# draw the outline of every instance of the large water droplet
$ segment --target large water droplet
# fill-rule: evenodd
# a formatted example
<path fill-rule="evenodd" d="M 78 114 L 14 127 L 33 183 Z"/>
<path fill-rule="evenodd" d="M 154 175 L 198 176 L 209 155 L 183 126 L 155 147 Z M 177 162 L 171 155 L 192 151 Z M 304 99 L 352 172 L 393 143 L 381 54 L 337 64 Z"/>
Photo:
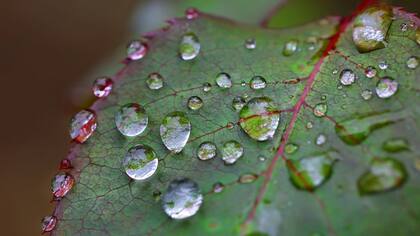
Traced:
<path fill-rule="evenodd" d="M 332 172 L 332 167 L 335 160 L 325 153 L 320 155 L 305 157 L 301 159 L 296 161 L 292 161 L 294 168 L 289 166 L 288 170 L 292 181 L 298 188 L 311 191 L 323 184 L 330 176 Z"/>
<path fill-rule="evenodd" d="M 191 129 L 191 124 L 185 113 L 177 111 L 170 113 L 164 118 L 160 127 L 160 134 L 162 141 L 168 150 L 172 152 L 177 153 L 181 152 L 187 142 L 190 135 Z"/>
<path fill-rule="evenodd" d="M 368 100 L 371 99 L 373 92 L 371 90 L 367 89 L 365 90 L 363 90 L 360 95 L 361 95 L 361 96 L 364 100 Z"/>
<path fill-rule="evenodd" d="M 326 103 L 320 103 L 316 104 L 314 108 L 313 113 L 316 117 L 321 117 L 325 116 L 327 111 L 328 107 Z"/>
<path fill-rule="evenodd" d="M 265 79 L 261 76 L 255 76 L 250 80 L 250 84 L 249 82 L 251 88 L 255 90 L 263 89 L 265 88 L 267 84 Z"/>
<path fill-rule="evenodd" d="M 198 38 L 194 33 L 190 32 L 183 35 L 179 46 L 179 51 L 180 57 L 184 60 L 191 60 L 193 59 L 199 54 L 201 45 Z"/>
<path fill-rule="evenodd" d="M 107 97 L 110 93 L 112 89 L 113 85 L 113 82 L 111 78 L 107 77 L 100 77 L 96 79 L 95 80 L 93 84 L 92 89 L 94 96 L 99 97 L 97 98 Z"/>
<path fill-rule="evenodd" d="M 131 178 L 135 180 L 144 180 L 152 176 L 156 171 L 158 167 L 158 159 L 155 152 L 151 147 L 144 145 L 136 145 L 128 150 L 122 163 L 125 171 L 127 175 Z"/>
<path fill-rule="evenodd" d="M 42 219 L 41 223 L 41 227 L 43 232 L 48 232 L 52 231 L 55 227 L 57 222 L 57 218 L 54 216 L 46 216 Z"/>
<path fill-rule="evenodd" d="M 288 154 L 292 154 L 296 152 L 298 150 L 299 146 L 296 144 L 292 143 L 288 143 L 285 147 L 285 152 Z"/>
<path fill-rule="evenodd" d="M 219 73 L 216 77 L 216 84 L 221 88 L 228 88 L 232 87 L 232 82 L 229 74 L 222 72 L 223 73 Z"/>
<path fill-rule="evenodd" d="M 413 69 L 417 68 L 418 64 L 419 64 L 418 59 L 416 56 L 411 56 L 411 58 L 410 56 L 406 62 L 406 64 L 409 69 Z"/>
<path fill-rule="evenodd" d="M 65 196 L 71 189 L 73 186 L 75 181 L 73 177 L 69 174 L 65 173 L 61 174 L 57 174 L 53 179 L 51 189 L 55 198 L 61 198 Z"/>
<path fill-rule="evenodd" d="M 188 108 L 192 110 L 199 110 L 203 105 L 203 101 L 200 97 L 196 96 L 192 96 L 188 99 L 187 104 Z"/>
<path fill-rule="evenodd" d="M 360 52 L 367 52 L 385 47 L 386 43 L 385 41 L 388 29 L 392 21 L 392 12 L 391 8 L 387 7 L 372 7 L 367 9 L 361 14 L 356 17 L 353 24 L 353 34 L 352 32 L 353 41 Z"/>
<path fill-rule="evenodd" d="M 258 177 L 258 175 L 254 174 L 244 174 L 240 176 L 238 182 L 243 184 L 250 183 L 254 182 Z"/>
<path fill-rule="evenodd" d="M 368 66 L 365 70 L 365 76 L 368 78 L 372 78 L 376 76 L 377 72 L 377 71 L 374 67 L 370 66 Z"/>
<path fill-rule="evenodd" d="M 199 11 L 195 8 L 189 7 L 191 8 L 187 8 L 185 11 L 185 17 L 190 20 L 198 18 L 199 14 Z"/>
<path fill-rule="evenodd" d="M 245 106 L 246 102 L 246 100 L 241 96 L 236 96 L 232 101 L 232 107 L 233 107 L 235 111 L 239 111 L 240 110 Z"/>
<path fill-rule="evenodd" d="M 270 98 L 266 97 L 257 97 L 250 100 L 241 110 L 239 115 L 240 117 L 240 125 L 242 128 L 250 137 L 259 141 L 264 141 L 272 138 L 274 135 L 278 126 L 280 118 L 280 115 L 274 103 Z"/>
<path fill-rule="evenodd" d="M 286 43 L 283 49 L 283 55 L 286 56 L 290 56 L 292 55 L 297 51 L 298 47 L 298 40 L 294 40 L 296 39 L 292 40 L 291 40 L 287 42 Z"/>
<path fill-rule="evenodd" d="M 173 219 L 184 219 L 192 216 L 196 214 L 200 207 L 203 201 L 203 197 L 200 191 L 198 184 L 191 180 L 186 178 L 174 180 L 170 183 L 167 189 L 162 198 L 163 209 L 167 215 Z"/>
<path fill-rule="evenodd" d="M 213 86 L 209 83 L 204 83 L 203 86 L 203 90 L 204 92 L 208 92 L 211 91 L 212 87 Z"/>
<path fill-rule="evenodd" d="M 376 93 L 379 98 L 388 98 L 392 96 L 397 92 L 398 88 L 398 82 L 389 77 L 384 77 L 379 80 L 376 86 L 376 90 L 375 88 Z"/>
<path fill-rule="evenodd" d="M 136 103 L 130 103 L 121 107 L 117 112 L 115 116 L 115 121 L 117 129 L 125 136 L 132 137 L 139 135 L 144 132 L 148 124 L 148 117 L 144 108 Z"/>
<path fill-rule="evenodd" d="M 86 141 L 93 133 L 96 129 L 97 125 L 96 120 L 96 116 L 95 112 L 91 110 L 85 109 L 86 110 L 82 110 L 75 115 L 71 120 L 70 125 L 70 137 L 74 140 L 80 143 L 82 143 Z"/>
<path fill-rule="evenodd" d="M 354 83 L 356 81 L 357 77 L 356 75 L 352 70 L 348 69 L 344 69 L 340 74 L 340 83 L 343 85 L 350 85 Z"/>
<path fill-rule="evenodd" d="M 148 50 L 146 45 L 141 42 L 138 40 L 134 40 L 130 42 L 127 47 L 127 57 L 132 60 L 138 60 L 142 58 L 146 55 Z"/>
<path fill-rule="evenodd" d="M 406 181 L 407 175 L 404 165 L 400 161 L 390 158 L 384 158 L 382 159 L 374 159 L 370 165 L 369 170 L 360 177 L 358 181 L 358 186 L 360 193 L 365 194 L 372 194 L 394 189 L 400 186 Z"/>
<path fill-rule="evenodd" d="M 221 151 L 222 151 L 222 157 L 223 161 L 227 164 L 234 164 L 237 160 L 243 156 L 244 150 L 242 146 L 239 142 L 232 140 L 224 143 L 224 144 Z"/>
<path fill-rule="evenodd" d="M 409 144 L 407 140 L 402 138 L 394 138 L 387 140 L 383 143 L 382 147 L 385 151 L 393 153 L 409 150 Z"/>
<path fill-rule="evenodd" d="M 198 149 L 197 151 L 197 155 L 200 160 L 207 160 L 211 159 L 215 157 L 217 152 L 217 149 L 215 144 L 211 142 L 204 142 L 200 144 Z"/>
<path fill-rule="evenodd" d="M 163 87 L 163 76 L 161 74 L 157 73 L 152 73 L 148 75 L 148 79 L 146 81 L 148 88 L 152 90 L 157 90 Z"/>
<path fill-rule="evenodd" d="M 249 49 L 252 50 L 250 49 L 255 49 L 256 47 L 256 42 L 254 38 L 250 38 L 244 41 L 246 42 L 244 44 L 245 48 Z"/>

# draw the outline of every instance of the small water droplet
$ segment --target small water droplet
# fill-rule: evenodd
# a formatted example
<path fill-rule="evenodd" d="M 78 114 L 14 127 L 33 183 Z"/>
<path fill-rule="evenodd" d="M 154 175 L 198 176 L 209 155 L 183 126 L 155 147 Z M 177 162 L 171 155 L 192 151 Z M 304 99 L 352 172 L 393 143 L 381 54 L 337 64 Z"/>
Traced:
<path fill-rule="evenodd" d="M 189 20 L 195 19 L 198 18 L 199 14 L 199 12 L 196 8 L 190 7 L 191 8 L 187 8 L 185 11 L 185 17 Z"/>
<path fill-rule="evenodd" d="M 327 98 L 327 96 L 326 95 L 322 95 L 321 98 L 321 100 L 326 100 Z"/>
<path fill-rule="evenodd" d="M 358 186 L 360 193 L 365 194 L 370 194 L 382 192 L 394 189 L 400 186 L 406 181 L 407 175 L 404 165 L 399 161 L 391 158 L 387 158 L 379 159 L 375 158 L 371 163 L 368 171 L 361 176 L 358 181 Z"/>
<path fill-rule="evenodd" d="M 243 156 L 244 150 L 242 146 L 239 142 L 232 140 L 224 143 L 221 152 L 222 150 L 222 158 L 226 165 L 227 164 L 234 164 L 237 160 Z"/>
<path fill-rule="evenodd" d="M 173 219 L 184 219 L 192 216 L 196 214 L 200 208 L 203 201 L 203 197 L 197 183 L 189 179 L 185 178 L 172 180 L 162 198 L 163 209 L 167 215 Z"/>
<path fill-rule="evenodd" d="M 299 42 L 298 41 L 298 40 L 293 39 L 295 40 L 291 40 L 287 42 L 286 43 L 283 49 L 283 55 L 286 56 L 290 56 L 292 55 L 297 51 Z"/>
<path fill-rule="evenodd" d="M 406 23 L 401 23 L 400 25 L 400 29 L 403 33 L 404 32 L 408 30 L 408 24 Z"/>
<path fill-rule="evenodd" d="M 71 169 L 73 168 L 71 164 L 71 161 L 68 159 L 65 159 L 61 160 L 59 167 L 60 170 L 66 170 Z"/>
<path fill-rule="evenodd" d="M 163 76 L 160 74 L 155 72 L 148 75 L 148 77 L 146 81 L 148 88 L 152 90 L 157 90 L 162 88 L 163 86 Z"/>
<path fill-rule="evenodd" d="M 84 109 L 79 112 L 71 119 L 70 126 L 70 137 L 74 140 L 80 143 L 84 143 L 93 133 L 96 129 L 97 125 L 96 120 L 96 115 L 94 111 L 88 109 Z"/>
<path fill-rule="evenodd" d="M 241 110 L 239 115 L 240 117 L 240 125 L 243 130 L 252 138 L 259 141 L 264 141 L 273 138 L 279 123 L 280 119 L 280 114 L 275 105 L 272 99 L 265 97 L 257 97 L 251 99 Z"/>
<path fill-rule="evenodd" d="M 236 96 L 232 101 L 232 106 L 235 111 L 239 111 L 245 106 L 246 102 L 246 100 L 241 96 Z"/>
<path fill-rule="evenodd" d="M 107 77 L 100 77 L 96 79 L 95 80 L 93 84 L 92 89 L 94 96 L 98 97 L 99 98 L 107 97 L 110 93 L 112 89 L 113 85 L 113 82 L 111 78 Z"/>
<path fill-rule="evenodd" d="M 200 160 L 207 160 L 211 159 L 215 157 L 217 153 L 217 148 L 215 144 L 211 142 L 204 142 L 200 144 L 197 151 L 197 155 Z"/>
<path fill-rule="evenodd" d="M 317 104 L 316 104 L 314 108 L 313 113 L 316 117 L 322 117 L 326 115 L 328 107 L 326 103 L 319 103 Z"/>
<path fill-rule="evenodd" d="M 143 107 L 136 103 L 128 103 L 128 104 L 121 106 L 117 112 L 115 116 L 115 120 L 116 126 L 120 133 L 125 136 L 132 137 L 142 134 L 146 128 L 148 124 L 148 115 Z"/>
<path fill-rule="evenodd" d="M 376 86 L 376 90 L 375 88 L 376 93 L 379 98 L 388 98 L 392 96 L 397 92 L 398 88 L 398 82 L 389 77 L 384 77 L 379 80 Z"/>
<path fill-rule="evenodd" d="M 254 76 L 250 81 L 250 87 L 255 90 L 263 89 L 265 88 L 267 84 L 265 79 L 261 76 Z"/>
<path fill-rule="evenodd" d="M 152 194 L 152 195 L 156 202 L 157 202 L 161 199 L 162 193 L 160 190 L 154 190 Z"/>
<path fill-rule="evenodd" d="M 323 134 L 319 134 L 316 139 L 316 142 L 314 142 L 318 145 L 322 145 L 326 143 L 326 139 L 327 140 L 325 135 Z"/>
<path fill-rule="evenodd" d="M 258 160 L 262 162 L 266 161 L 267 158 L 264 156 L 260 156 L 259 155 Z"/>
<path fill-rule="evenodd" d="M 244 87 L 248 84 L 244 81 L 242 81 L 241 84 L 242 87 Z"/>
<path fill-rule="evenodd" d="M 168 150 L 172 152 L 177 153 L 181 152 L 187 142 L 191 132 L 191 125 L 190 121 L 187 117 L 183 112 L 176 111 L 170 113 L 164 118 L 160 127 L 160 134 L 162 141 Z"/>
<path fill-rule="evenodd" d="M 216 84 L 221 88 L 228 88 L 232 87 L 232 83 L 230 75 L 226 73 L 222 72 L 223 73 L 219 73 L 216 77 Z"/>
<path fill-rule="evenodd" d="M 258 175 L 254 174 L 244 174 L 240 176 L 238 182 L 239 180 L 239 183 L 245 184 L 254 182 L 258 177 Z"/>
<path fill-rule="evenodd" d="M 355 73 L 351 70 L 349 69 L 344 69 L 340 74 L 340 83 L 345 86 L 353 84 L 356 81 L 357 77 Z"/>
<path fill-rule="evenodd" d="M 226 126 L 227 129 L 233 129 L 235 125 L 233 122 L 228 122 Z"/>
<path fill-rule="evenodd" d="M 203 105 L 204 104 L 202 99 L 200 97 L 196 96 L 191 96 L 188 100 L 187 105 L 189 109 L 194 110 L 199 110 Z"/>
<path fill-rule="evenodd" d="M 179 46 L 179 52 L 181 59 L 185 60 L 185 61 L 194 59 L 199 54 L 201 46 L 198 38 L 194 33 L 190 32 L 183 35 Z"/>
<path fill-rule="evenodd" d="M 308 129 L 312 129 L 313 127 L 313 123 L 309 121 L 308 123 L 307 121 L 306 128 Z"/>
<path fill-rule="evenodd" d="M 41 223 L 41 227 L 43 232 L 48 232 L 52 231 L 55 227 L 57 222 L 57 218 L 54 216 L 46 216 L 42 219 Z"/>
<path fill-rule="evenodd" d="M 219 193 L 223 191 L 225 186 L 220 182 L 215 182 L 217 183 L 213 184 L 212 191 L 215 193 Z"/>
<path fill-rule="evenodd" d="M 128 150 L 127 154 L 126 154 L 122 164 L 127 175 L 131 178 L 135 180 L 144 180 L 152 176 L 156 171 L 158 167 L 158 159 L 155 152 L 151 147 L 144 145 L 136 145 Z"/>
<path fill-rule="evenodd" d="M 367 89 L 365 91 L 364 89 L 361 93 L 361 97 L 365 100 L 367 100 L 371 99 L 373 92 L 371 90 Z"/>
<path fill-rule="evenodd" d="M 146 55 L 148 50 L 146 45 L 138 40 L 134 40 L 130 42 L 127 47 L 127 57 L 132 60 L 137 60 L 141 59 Z"/>
<path fill-rule="evenodd" d="M 389 66 L 386 61 L 381 61 L 378 63 L 378 67 L 382 70 L 386 70 L 388 67 Z"/>
<path fill-rule="evenodd" d="M 203 90 L 204 92 L 208 92 L 211 91 L 212 87 L 213 86 L 209 83 L 205 83 L 201 86 L 203 86 Z"/>
<path fill-rule="evenodd" d="M 411 56 L 411 58 L 410 56 L 406 62 L 406 64 L 409 69 L 413 69 L 417 68 L 418 64 L 419 64 L 418 59 L 416 56 Z"/>
<path fill-rule="evenodd" d="M 332 72 L 333 76 L 334 75 L 338 74 L 338 70 L 336 69 L 335 68 Z"/>
<path fill-rule="evenodd" d="M 383 143 L 382 147 L 385 151 L 393 153 L 410 150 L 409 149 L 409 144 L 407 140 L 402 138 L 394 138 L 387 140 Z"/>
<path fill-rule="evenodd" d="M 250 38 L 244 41 L 246 42 L 244 43 L 245 47 L 246 48 L 252 50 L 250 49 L 255 49 L 256 47 L 256 42 L 254 38 Z"/>
<path fill-rule="evenodd" d="M 377 71 L 374 67 L 370 66 L 368 66 L 365 70 L 365 76 L 368 78 L 372 78 L 376 76 L 377 72 Z"/>
<path fill-rule="evenodd" d="M 75 181 L 73 177 L 69 174 L 65 173 L 61 174 L 57 174 L 53 179 L 51 189 L 55 198 L 61 198 L 65 196 L 71 189 L 73 186 Z"/>
<path fill-rule="evenodd" d="M 288 143 L 285 147 L 285 152 L 288 154 L 292 154 L 296 152 L 298 150 L 299 146 L 296 144 L 292 143 Z"/>

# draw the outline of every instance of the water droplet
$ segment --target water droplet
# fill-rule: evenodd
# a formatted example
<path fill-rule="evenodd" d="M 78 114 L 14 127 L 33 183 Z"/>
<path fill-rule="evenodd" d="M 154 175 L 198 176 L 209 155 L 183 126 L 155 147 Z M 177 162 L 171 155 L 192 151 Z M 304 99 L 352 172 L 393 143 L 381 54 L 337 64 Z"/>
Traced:
<path fill-rule="evenodd" d="M 254 76 L 250 81 L 250 87 L 255 90 L 263 89 L 265 88 L 267 84 L 265 79 L 261 76 Z"/>
<path fill-rule="evenodd" d="M 378 63 L 378 67 L 382 70 L 386 70 L 388 67 L 389 66 L 386 61 L 381 61 Z"/>
<path fill-rule="evenodd" d="M 378 82 L 375 89 L 376 93 L 379 98 L 388 98 L 392 96 L 397 92 L 398 88 L 398 82 L 389 77 L 383 77 L 385 78 L 381 78 Z"/>
<path fill-rule="evenodd" d="M 192 180 L 185 178 L 173 180 L 170 184 L 167 189 L 162 198 L 163 209 L 167 215 L 173 219 L 184 219 L 192 216 L 196 214 L 200 207 L 203 201 L 203 197 L 197 183 Z"/>
<path fill-rule="evenodd" d="M 292 55 L 297 51 L 298 47 L 298 42 L 299 44 L 298 40 L 294 40 L 296 39 L 292 40 L 291 40 L 286 43 L 283 49 L 283 55 L 286 56 L 290 56 Z"/>
<path fill-rule="evenodd" d="M 407 140 L 402 138 L 394 138 L 387 140 L 383 143 L 382 147 L 385 151 L 393 153 L 409 150 L 409 144 Z"/>
<path fill-rule="evenodd" d="M 256 42 L 254 38 L 250 38 L 246 40 L 245 39 L 245 44 L 244 42 L 245 48 L 250 49 L 255 49 L 256 47 Z"/>
<path fill-rule="evenodd" d="M 211 142 L 204 142 L 200 144 L 198 149 L 197 151 L 197 155 L 200 160 L 207 160 L 211 159 L 215 157 L 217 152 L 217 149 L 215 144 Z"/>
<path fill-rule="evenodd" d="M 134 40 L 130 42 L 127 47 L 127 57 L 132 60 L 137 60 L 141 59 L 146 55 L 148 50 L 146 45 L 141 42 L 138 40 Z"/>
<path fill-rule="evenodd" d="M 154 190 L 152 194 L 152 195 L 156 202 L 158 202 L 161 198 L 162 193 L 161 192 L 160 190 Z"/>
<path fill-rule="evenodd" d="M 234 164 L 237 160 L 243 156 L 244 150 L 241 144 L 236 141 L 232 140 L 224 143 L 224 144 L 221 151 L 222 151 L 222 158 L 226 165 L 227 164 Z"/>
<path fill-rule="evenodd" d="M 389 27 L 392 21 L 392 9 L 388 7 L 372 7 L 367 9 L 356 17 L 353 24 L 353 30 L 352 34 L 353 40 L 359 52 L 367 52 L 385 47 L 386 43 L 386 35 Z"/>
<path fill-rule="evenodd" d="M 319 145 L 323 145 L 326 141 L 326 136 L 323 134 L 319 134 L 316 139 L 316 144 Z"/>
<path fill-rule="evenodd" d="M 91 110 L 85 109 L 86 110 L 82 110 L 75 115 L 71 120 L 70 125 L 70 137 L 74 140 L 80 143 L 84 143 L 93 133 L 96 129 L 97 125 L 96 120 L 96 116 L 95 112 Z"/>
<path fill-rule="evenodd" d="M 229 74 L 222 72 L 223 73 L 219 73 L 216 78 L 216 84 L 221 88 L 228 88 L 232 87 L 232 82 Z"/>
<path fill-rule="evenodd" d="M 319 103 L 314 107 L 313 114 L 317 117 L 321 117 L 325 116 L 327 111 L 328 107 L 326 103 Z"/>
<path fill-rule="evenodd" d="M 308 123 L 307 121 L 306 128 L 308 129 L 312 129 L 313 127 L 313 123 L 309 121 Z"/>
<path fill-rule="evenodd" d="M 367 89 L 365 91 L 364 89 L 361 93 L 361 97 L 365 100 L 367 100 L 371 99 L 373 92 L 371 90 Z"/>
<path fill-rule="evenodd" d="M 187 105 L 189 109 L 194 110 L 199 110 L 203 105 L 203 101 L 200 97 L 196 96 L 191 96 L 188 100 Z"/>
<path fill-rule="evenodd" d="M 233 122 L 228 122 L 226 126 L 227 129 L 233 129 L 235 125 L 234 124 Z"/>
<path fill-rule="evenodd" d="M 264 156 L 260 156 L 259 155 L 258 160 L 262 162 L 266 161 L 267 158 Z"/>
<path fill-rule="evenodd" d="M 374 67 L 370 66 L 368 66 L 365 70 L 365 76 L 368 78 L 372 78 L 376 76 L 377 72 L 377 71 Z"/>
<path fill-rule="evenodd" d="M 250 137 L 259 141 L 264 141 L 273 138 L 279 123 L 280 118 L 280 114 L 276 107 L 274 103 L 271 98 L 265 97 L 257 97 L 251 99 L 241 110 L 239 115 L 240 117 L 240 126 Z"/>
<path fill-rule="evenodd" d="M 153 73 L 149 74 L 147 79 L 146 82 L 149 89 L 153 90 L 157 90 L 162 88 L 163 86 L 163 76 L 161 74 L 157 73 Z"/>
<path fill-rule="evenodd" d="M 248 84 L 244 81 L 242 81 L 241 84 L 242 87 L 244 87 Z"/>
<path fill-rule="evenodd" d="M 417 67 L 419 63 L 418 62 L 418 58 L 416 56 L 413 56 L 409 57 L 406 63 L 406 64 L 409 69 L 413 69 L 417 68 Z"/>
<path fill-rule="evenodd" d="M 181 152 L 187 142 L 191 132 L 191 124 L 185 113 L 177 111 L 170 113 L 164 118 L 160 127 L 160 134 L 162 141 L 168 150 L 172 152 L 177 153 Z"/>
<path fill-rule="evenodd" d="M 336 69 L 335 68 L 332 72 L 333 76 L 334 75 L 338 74 L 338 70 Z"/>
<path fill-rule="evenodd" d="M 55 198 L 61 198 L 65 196 L 71 189 L 73 186 L 75 181 L 73 177 L 69 174 L 65 173 L 61 174 L 57 174 L 53 179 L 51 189 Z"/>
<path fill-rule="evenodd" d="M 52 231 L 55 227 L 57 222 L 57 218 L 54 216 L 46 216 L 42 219 L 41 223 L 41 227 L 43 232 L 48 232 Z"/>
<path fill-rule="evenodd" d="M 107 97 L 110 93 L 112 89 L 113 85 L 113 82 L 111 78 L 107 77 L 100 77 L 96 79 L 95 80 L 92 88 L 94 96 L 99 97 L 97 98 Z"/>
<path fill-rule="evenodd" d="M 204 92 L 208 92 L 211 91 L 212 87 L 213 86 L 209 83 L 205 83 L 201 86 L 203 86 L 203 90 Z"/>
<path fill-rule="evenodd" d="M 299 188 L 305 190 L 311 191 L 320 186 L 331 176 L 332 172 L 332 167 L 335 161 L 329 155 L 325 154 L 320 155 L 305 157 L 301 159 L 296 161 L 291 161 L 295 168 L 288 168 L 291 179 L 294 184 Z"/>
<path fill-rule="evenodd" d="M 351 70 L 347 69 L 344 69 L 340 74 L 340 83 L 345 86 L 353 84 L 357 78 L 356 74 Z"/>
<path fill-rule="evenodd" d="M 191 60 L 193 59 L 199 54 L 201 46 L 198 38 L 194 33 L 190 32 L 185 34 L 184 34 L 181 40 L 179 47 L 179 51 L 180 57 L 184 60 Z"/>
<path fill-rule="evenodd" d="M 238 181 L 243 184 L 250 183 L 254 182 L 258 177 L 258 175 L 254 174 L 244 174 L 240 176 Z"/>
<path fill-rule="evenodd" d="M 117 112 L 115 116 L 115 121 L 117 129 L 125 136 L 132 137 L 142 134 L 146 128 L 148 124 L 148 117 L 144 108 L 136 103 L 128 103 L 120 108 Z"/>
<path fill-rule="evenodd" d="M 235 111 L 239 111 L 240 110 L 244 107 L 246 103 L 245 99 L 241 96 L 236 96 L 232 101 L 232 106 Z"/>
<path fill-rule="evenodd" d="M 189 7 L 191 8 L 187 8 L 185 11 L 185 17 L 190 20 L 198 18 L 199 14 L 199 11 L 195 8 Z"/>
<path fill-rule="evenodd" d="M 321 100 L 326 100 L 327 98 L 327 96 L 326 95 L 322 95 L 321 98 Z"/>
<path fill-rule="evenodd" d="M 225 186 L 220 182 L 216 182 L 218 183 L 213 184 L 212 191 L 215 193 L 219 193 L 223 191 Z"/>
<path fill-rule="evenodd" d="M 400 25 L 400 29 L 403 33 L 404 32 L 408 30 L 408 24 L 406 23 L 401 23 Z"/>
<path fill-rule="evenodd" d="M 394 189 L 402 185 L 405 181 L 407 177 L 407 174 L 404 166 L 401 162 L 391 158 L 385 158 L 381 159 L 374 159 L 371 163 L 368 171 L 361 176 L 358 181 L 358 186 L 360 193 L 365 194 L 372 194 Z"/>
<path fill-rule="evenodd" d="M 59 167 L 60 170 L 66 170 L 71 169 L 73 168 L 71 164 L 71 161 L 68 159 L 65 159 L 61 160 Z"/>
<path fill-rule="evenodd" d="M 291 154 L 296 152 L 298 150 L 299 146 L 296 144 L 292 143 L 288 143 L 285 147 L 285 151 L 287 154 Z"/>
<path fill-rule="evenodd" d="M 155 152 L 151 147 L 144 145 L 136 145 L 128 150 L 127 154 L 126 154 L 122 164 L 127 175 L 131 178 L 135 180 L 144 180 L 152 176 L 156 171 L 158 167 L 158 159 Z"/>

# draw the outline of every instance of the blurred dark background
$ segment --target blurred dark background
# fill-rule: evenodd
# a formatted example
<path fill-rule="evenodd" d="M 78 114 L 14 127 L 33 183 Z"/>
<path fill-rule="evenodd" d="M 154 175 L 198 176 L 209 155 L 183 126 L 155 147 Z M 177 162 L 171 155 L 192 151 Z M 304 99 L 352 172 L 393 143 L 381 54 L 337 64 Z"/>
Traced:
<path fill-rule="evenodd" d="M 137 37 L 143 32 L 162 26 L 166 18 L 181 15 L 187 6 L 194 6 L 206 12 L 211 12 L 251 24 L 259 21 L 272 9 L 284 5 L 282 0 L 231 0 L 227 1 L 217 0 L 151 0 L 145 1 L 123 0 L 84 0 L 62 1 L 58 0 L 28 1 L 1 1 L 0 41 L 1 114 L 1 141 L 1 169 L 0 173 L 1 185 L 0 203 L 2 212 L 0 221 L 1 225 L 1 235 L 37 235 L 41 234 L 40 221 L 44 215 L 51 214 L 54 204 L 48 203 L 51 199 L 50 180 L 57 171 L 60 160 L 65 157 L 69 146 L 68 127 L 69 119 L 75 112 L 88 105 L 91 99 L 90 86 L 95 77 L 114 73 L 122 64 L 118 64 L 124 56 L 124 46 L 129 39 Z M 313 20 L 325 15 L 337 14 L 344 15 L 351 11 L 358 2 L 353 0 L 344 1 L 322 0 L 291 0 L 276 16 L 276 26 L 290 26 Z M 416 1 L 392 1 L 397 5 L 404 6 L 412 12 L 418 12 L 420 3 Z"/>

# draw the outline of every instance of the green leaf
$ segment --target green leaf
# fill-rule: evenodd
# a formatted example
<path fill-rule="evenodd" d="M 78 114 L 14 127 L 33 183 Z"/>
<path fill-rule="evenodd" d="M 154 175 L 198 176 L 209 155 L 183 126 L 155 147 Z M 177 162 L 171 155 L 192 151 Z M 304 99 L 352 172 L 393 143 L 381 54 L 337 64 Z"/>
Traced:
<path fill-rule="evenodd" d="M 243 25 L 202 13 L 194 20 L 176 19 L 170 27 L 147 35 L 148 53 L 142 60 L 128 61 L 126 66 L 114 76 L 114 87 L 109 97 L 97 100 L 91 108 L 96 112 L 98 128 L 84 144 L 73 144 L 69 157 L 73 167 L 69 172 L 75 177 L 74 188 L 58 203 L 54 215 L 59 219 L 53 235 L 335 235 L 414 235 L 420 233 L 420 177 L 419 172 L 420 76 L 418 67 L 406 62 L 410 57 L 419 56 L 419 18 L 393 7 L 393 19 L 386 33 L 385 47 L 360 54 L 352 38 L 354 17 L 328 18 L 295 28 L 272 30 Z M 162 197 L 173 179 L 189 187 L 193 194 L 186 207 L 196 207 L 197 202 L 204 201 L 195 215 L 183 220 L 170 219 L 162 207 Z M 142 181 L 131 180 L 126 174 L 122 163 L 129 149 L 137 145 L 148 146 L 154 151 L 159 160 L 158 168 L 150 178 Z M 135 137 L 124 137 L 116 128 L 115 115 L 122 105 L 135 102 L 141 105 L 149 116 L 146 131 Z M 164 144 L 161 138 L 162 122 L 168 114 L 181 114 L 186 120 L 178 119 L 172 122 L 170 140 L 180 134 L 188 139 L 186 145 L 171 153 L 165 146 L 182 144 L 170 141 Z M 187 61 L 180 59 L 179 48 L 182 36 L 191 31 L 197 36 L 201 46 L 197 56 Z M 386 82 L 398 82 L 398 91 L 385 99 L 377 96 L 375 88 L 381 80 L 380 89 L 394 89 L 383 85 L 383 77 L 393 78 Z M 216 157 L 199 159 L 196 151 L 203 142 L 212 142 L 218 147 Z M 150 90 L 147 81 L 151 73 L 159 73 L 163 78 L 163 88 Z M 266 88 L 251 88 L 250 79 L 260 75 L 266 82 Z M 189 109 L 187 100 L 193 96 L 199 96 L 204 104 L 196 109 Z M 252 102 L 239 111 L 231 103 L 238 96 Z M 256 49 L 248 49 L 244 45 L 248 38 L 255 39 Z M 187 129 L 177 130 L 174 123 L 191 124 L 191 132 Z M 216 78 L 224 72 L 223 88 L 216 85 Z M 283 54 L 284 47 L 293 39 L 298 47 L 288 47 L 288 53 Z M 374 76 L 364 74 L 369 65 L 378 71 Z M 236 160 L 225 164 L 222 157 L 227 153 Z M 399 144 L 388 140 L 404 139 L 404 148 Z M 175 202 L 165 202 L 165 207 L 179 207 Z M 196 185 L 183 178 L 185 177 L 197 183 L 201 192 L 196 192 Z M 226 143 L 235 143 L 227 150 L 222 150 Z M 384 143 L 391 143 L 394 148 L 384 148 Z M 350 69 L 353 73 L 340 73 Z M 206 83 L 212 84 L 211 91 Z"/>

